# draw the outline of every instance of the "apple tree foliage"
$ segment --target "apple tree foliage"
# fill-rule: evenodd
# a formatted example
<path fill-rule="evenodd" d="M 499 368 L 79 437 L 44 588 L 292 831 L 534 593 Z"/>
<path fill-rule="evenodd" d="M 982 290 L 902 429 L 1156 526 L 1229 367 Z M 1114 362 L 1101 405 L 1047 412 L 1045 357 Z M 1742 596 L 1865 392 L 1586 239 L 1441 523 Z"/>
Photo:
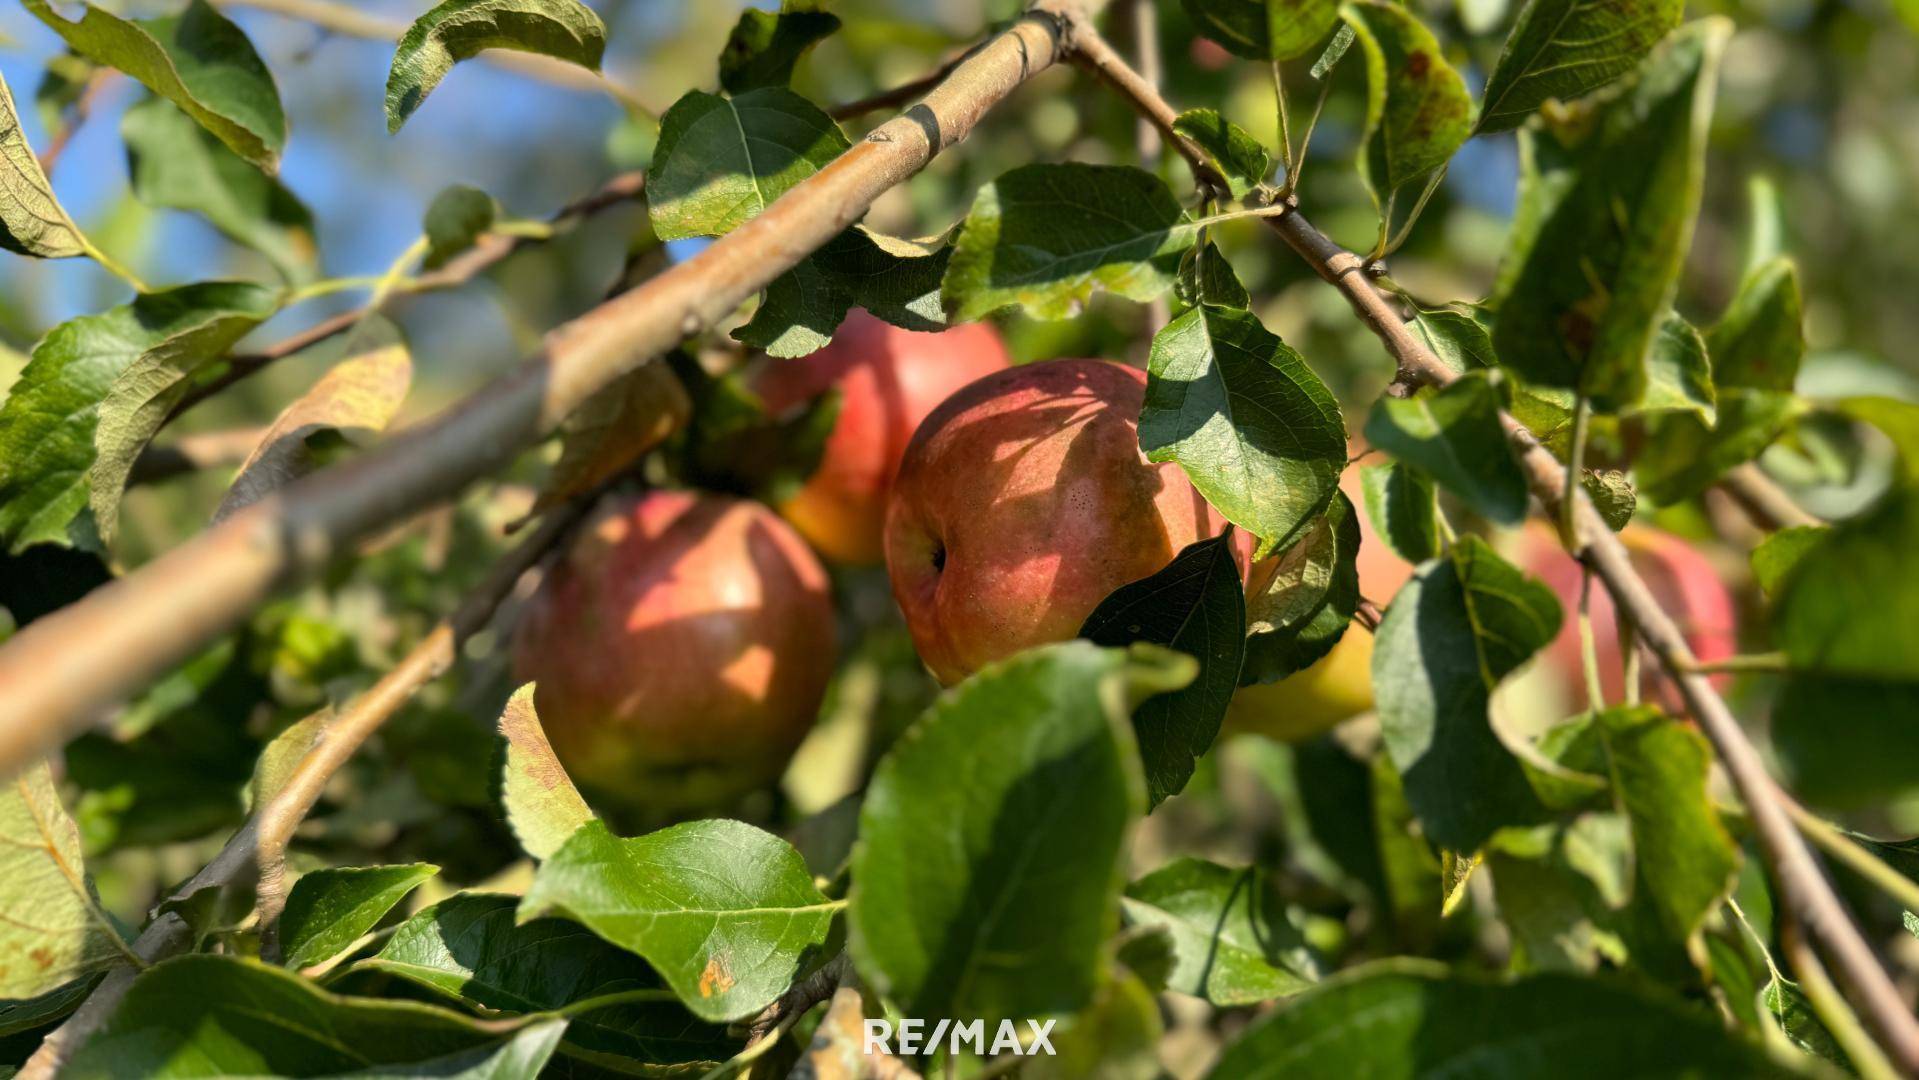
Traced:
<path fill-rule="evenodd" d="M 1883 838 L 1823 825 L 1887 875 L 1919 879 L 1910 803 L 1919 788 L 1919 419 L 1909 380 L 1871 394 L 1799 378 L 1823 268 L 1785 250 L 1790 206 L 1755 184 L 1744 266 L 1723 270 L 1730 173 L 1715 99 L 1744 27 L 1671 1 L 1142 0 L 1161 26 L 1174 118 L 1141 136 L 1120 98 L 1091 78 L 1055 73 L 938 166 L 902 189 L 910 200 L 802 255 L 731 323 L 608 388 L 491 490 L 343 561 L 314 586 L 272 604 L 0 792 L 0 1070 L 12 1071 L 72 1016 L 63 1076 L 783 1076 L 805 1054 L 855 1045 L 822 1014 L 833 986 L 859 988 L 866 1017 L 1053 1024 L 1057 1057 L 993 1060 L 936 1046 L 903 1064 L 949 1076 L 1768 1076 L 1885 1075 L 1845 1009 L 1791 960 L 1758 842 L 1693 721 L 1635 693 L 1580 715 L 1529 714 L 1506 691 L 1581 612 L 1497 540 L 1539 510 L 1513 429 L 1557 454 L 1616 530 L 1637 518 L 1703 536 L 1729 508 L 1717 486 L 1764 455 L 1831 519 L 1752 536 L 1750 646 L 1771 660 L 1734 689 L 1787 789 Z M 292 844 L 293 885 L 270 911 L 244 873 L 204 886 L 193 872 L 293 779 L 336 711 L 393 665 L 479 578 L 515 514 L 557 507 L 609 483 L 682 484 L 778 500 L 817 460 L 836 402 L 771 416 L 719 355 L 805 356 L 857 306 L 914 331 L 992 318 L 1024 358 L 1123 351 L 1148 371 L 1139 450 L 1179 469 L 1232 528 L 1106 598 L 1074 639 L 1017 654 L 936 695 L 886 604 L 847 602 L 848 660 L 783 793 L 698 821 L 605 816 L 570 784 L 497 650 L 471 646 L 337 775 Z M 0 245 L 28 259 L 93 259 L 133 289 L 47 328 L 0 371 L 0 638 L 156 554 L 178 515 L 223 516 L 354 453 L 402 413 L 415 373 L 407 330 L 376 313 L 395 294 L 461 285 L 504 251 L 562 245 L 576 215 L 539 223 L 470 184 L 443 191 L 391 272 L 373 283 L 324 276 L 313 213 L 283 178 L 291 110 L 229 3 L 21 4 L 63 48 L 30 102 L 0 83 Z M 859 146 L 862 112 L 833 106 L 888 82 L 864 54 L 960 46 L 873 9 L 749 8 L 655 118 L 632 98 L 608 145 L 647 171 L 612 292 L 663 260 L 663 243 L 726 235 Z M 132 199 L 204 219 L 259 271 L 230 280 L 142 283 L 62 203 L 20 120 L 79 124 L 86 87 L 115 78 L 134 90 L 120 120 Z M 589 83 L 631 19 L 572 0 L 441 0 L 399 31 L 383 93 L 385 130 L 433 124 L 474 57 L 510 54 Z M 281 359 L 325 375 L 280 403 L 228 484 L 148 491 L 175 419 Z M 1372 713 L 1296 745 L 1224 733 L 1236 692 L 1305 673 L 1350 635 L 1371 635 Z M 1438 389 L 1396 380 L 1318 272 L 1373 281 L 1455 379 Z M 1435 238 L 1455 171 L 1509 153 L 1517 169 L 1504 232 Z M 352 287 L 373 289 L 371 313 L 274 353 L 261 326 Z M 1364 256 L 1343 270 L 1297 263 L 1266 225 L 1301 211 L 1319 215 Z M 1839 884 L 1874 943 L 1909 964 L 1899 900 L 1872 889 L 1855 859 Z M 1361 544 L 1381 543 L 1415 567 L 1396 594 L 1363 592 Z M 149 919 L 176 927 L 163 958 L 135 952 Z M 873 598 L 874 580 L 847 572 L 840 595 Z M 1120 3 L 1095 21 L 1130 41 Z M 1250 592 L 1236 545 L 1263 561 Z M 1396 280 L 1388 258 L 1428 268 Z"/>

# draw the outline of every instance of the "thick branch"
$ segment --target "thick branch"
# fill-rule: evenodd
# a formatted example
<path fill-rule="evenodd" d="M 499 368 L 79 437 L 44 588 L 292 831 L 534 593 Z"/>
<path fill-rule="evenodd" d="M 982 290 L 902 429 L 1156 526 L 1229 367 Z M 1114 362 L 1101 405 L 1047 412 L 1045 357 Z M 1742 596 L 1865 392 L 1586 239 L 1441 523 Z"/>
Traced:
<path fill-rule="evenodd" d="M 9 774 L 101 718 L 106 708 L 232 626 L 275 590 L 314 572 L 352 541 L 430 506 L 502 467 L 604 386 L 731 315 L 740 304 L 859 219 L 880 195 L 915 175 L 934 155 L 966 137 L 989 109 L 1058 57 L 1072 0 L 1044 1 L 966 60 L 922 102 L 876 130 L 758 215 L 693 257 L 550 333 L 542 352 L 435 418 L 391 437 L 364 455 L 297 481 L 129 575 L 20 631 L 0 649 L 0 775 Z"/>
<path fill-rule="evenodd" d="M 218 855 L 169 899 L 182 900 L 203 889 L 228 887 L 258 869 L 260 925 L 270 927 L 285 904 L 285 850 L 295 830 L 317 803 L 329 780 L 373 734 L 423 687 L 451 667 L 464 641 L 485 626 L 522 576 L 538 562 L 583 513 L 590 500 L 581 499 L 546 516 L 539 527 L 493 565 L 486 576 L 454 613 L 439 622 L 398 664 L 327 726 L 276 794 L 227 842 Z M 19 1075 L 24 1080 L 51 1080 L 83 1042 L 109 1016 L 137 972 L 124 967 L 111 972 L 74 1015 L 47 1037 Z M 133 943 L 133 952 L 147 965 L 187 951 L 194 945 L 192 930 L 179 915 L 169 912 L 154 918 Z"/>

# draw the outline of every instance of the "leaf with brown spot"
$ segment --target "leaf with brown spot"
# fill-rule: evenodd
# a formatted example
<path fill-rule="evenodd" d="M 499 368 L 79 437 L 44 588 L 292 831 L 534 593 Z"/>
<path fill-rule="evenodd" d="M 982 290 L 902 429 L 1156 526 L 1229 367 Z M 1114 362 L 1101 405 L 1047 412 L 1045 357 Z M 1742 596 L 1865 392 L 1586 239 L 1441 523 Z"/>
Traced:
<path fill-rule="evenodd" d="M 0 791 L 0 999 L 29 999 L 127 960 L 127 948 L 96 900 L 84 869 L 79 830 L 60 802 L 48 764 L 41 762 L 6 780 Z"/>
<path fill-rule="evenodd" d="M 1401 186 L 1425 177 L 1445 164 L 1471 134 L 1475 108 L 1461 76 L 1443 57 L 1436 38 L 1413 14 L 1399 5 L 1370 0 L 1346 6 L 1345 18 L 1355 31 L 1365 60 L 1368 82 L 1365 135 L 1360 161 L 1361 173 L 1380 204 Z"/>
<path fill-rule="evenodd" d="M 525 684 L 513 694 L 498 720 L 498 731 L 504 741 L 500 775 L 500 796 L 507 821 L 525 852 L 536 859 L 547 859 L 581 826 L 594 816 L 555 756 L 535 710 L 533 683 Z"/>

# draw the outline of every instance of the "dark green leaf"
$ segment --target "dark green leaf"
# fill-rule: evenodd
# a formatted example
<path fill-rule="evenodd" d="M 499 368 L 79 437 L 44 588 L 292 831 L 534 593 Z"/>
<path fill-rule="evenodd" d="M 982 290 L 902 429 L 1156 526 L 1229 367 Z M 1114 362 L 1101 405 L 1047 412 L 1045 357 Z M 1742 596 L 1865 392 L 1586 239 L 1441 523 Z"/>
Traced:
<path fill-rule="evenodd" d="M 1345 633 L 1360 599 L 1356 560 L 1362 536 L 1357 511 L 1342 492 L 1299 541 L 1271 561 L 1254 566 L 1248 588 L 1248 633 L 1246 657 L 1241 674 L 1241 685 L 1272 682 L 1305 668 L 1325 656 Z"/>
<path fill-rule="evenodd" d="M 9 86 L 0 78 L 0 155 L 6 162 L 6 180 L 0 187 L 0 247 L 20 254 L 46 258 L 63 258 L 86 254 L 86 240 L 60 204 L 36 155 L 26 140 Z"/>
<path fill-rule="evenodd" d="M 432 270 L 443 266 L 453 258 L 471 248 L 494 224 L 500 213 L 499 204 L 485 192 L 467 185 L 455 184 L 440 191 L 429 205 L 424 217 L 423 230 L 429 245 L 422 264 L 425 269 Z"/>
<path fill-rule="evenodd" d="M 1608 527 L 1617 532 L 1625 528 L 1634 515 L 1637 505 L 1637 494 L 1627 474 L 1619 470 L 1586 470 L 1581 471 L 1580 482 Z"/>
<path fill-rule="evenodd" d="M 1197 31 L 1240 57 L 1256 60 L 1285 60 L 1304 55 L 1320 42 L 1338 21 L 1338 0 L 1182 0 L 1182 5 Z"/>
<path fill-rule="evenodd" d="M 261 253 L 288 283 L 298 285 L 314 280 L 318 272 L 313 219 L 305 205 L 282 184 L 227 148 L 222 142 L 165 98 L 151 98 L 128 109 L 121 120 L 121 135 L 127 149 L 131 187 L 136 198 L 147 205 L 182 210 L 201 215 L 228 237 Z"/>
<path fill-rule="evenodd" d="M 945 694 L 882 759 L 867 792 L 853 864 L 848 946 L 863 979 L 912 1017 L 982 1019 L 990 1031 L 998 1022 L 1079 1009 L 1092 999 L 1106 941 L 1117 926 L 1125 834 L 1144 809 L 1144 790 L 1128 718 L 1130 700 L 1179 687 L 1192 679 L 1197 665 L 1189 659 L 1148 645 L 1109 651 L 1081 641 L 1037 648 L 983 669 Z"/>
<path fill-rule="evenodd" d="M 1174 120 L 1173 129 L 1197 145 L 1205 153 L 1229 184 L 1234 198 L 1242 198 L 1264 180 L 1270 165 L 1270 158 L 1263 144 L 1237 125 L 1225 119 L 1216 109 L 1192 109 L 1181 114 Z"/>
<path fill-rule="evenodd" d="M 92 528 L 75 518 L 89 505 L 89 492 L 117 500 L 126 469 L 166 410 L 126 411 L 138 401 L 122 377 L 139 370 L 142 384 L 157 376 L 163 383 L 172 364 L 190 368 L 216 357 L 271 312 L 278 294 L 249 284 L 213 283 L 142 295 L 130 304 L 60 324 L 35 347 L 33 357 L 0 410 L 0 534 L 16 552 L 35 542 L 94 545 Z M 113 447 L 113 460 L 103 469 L 104 448 Z M 107 401 L 115 402 L 113 427 L 108 423 Z"/>
<path fill-rule="evenodd" d="M 1649 418 L 1646 441 L 1633 465 L 1639 488 L 1656 502 L 1668 504 L 1689 498 L 1711 486 L 1732 467 L 1753 459 L 1783 432 L 1790 421 L 1805 409 L 1802 403 L 1791 395 L 1774 391 L 1722 386 L 1716 391 L 1715 422 L 1709 427 L 1697 414 L 1673 413 Z"/>
<path fill-rule="evenodd" d="M 1248 1005 L 1292 994 L 1309 986 L 1319 973 L 1313 955 L 1266 874 L 1256 867 L 1233 868 L 1196 858 L 1182 858 L 1129 885 L 1122 908 L 1128 925 L 1165 928 L 1171 935 L 1176 961 L 1167 985 L 1172 989 L 1202 997 L 1216 1006 Z"/>
<path fill-rule="evenodd" d="M 735 820 L 695 821 L 631 839 L 617 838 L 597 819 L 585 824 L 541 866 L 517 914 L 521 922 L 551 914 L 572 919 L 609 941 L 647 959 L 697 1017 L 725 1022 L 754 1014 L 787 989 L 824 942 L 835 911 L 843 906 L 820 895 L 799 854 L 777 837 Z"/>
<path fill-rule="evenodd" d="M 1869 809 L 1909 795 L 1919 784 L 1919 727 L 1913 720 L 1919 713 L 1919 684 L 1910 681 L 1799 674 L 1789 677 L 1771 712 L 1772 738 L 1785 768 L 1789 788 L 1806 801 L 1841 809 Z"/>
<path fill-rule="evenodd" d="M 802 356 L 824 346 L 850 309 L 860 306 L 888 322 L 909 330 L 936 331 L 946 324 L 939 290 L 952 250 L 943 244 L 892 237 L 857 226 L 845 231 L 769 285 L 751 321 L 731 333 L 734 338 L 782 359 Z"/>
<path fill-rule="evenodd" d="M 639 957 L 608 944 L 573 922 L 548 918 L 516 925 L 514 897 L 465 892 L 425 909 L 400 925 L 378 955 L 355 966 L 392 974 L 478 1008 L 518 1014 L 566 1008 L 589 1000 L 661 986 L 660 979 Z M 629 1001 L 596 1009 L 576 1009 L 565 1039 L 569 1049 L 661 1065 L 705 1065 L 731 1056 L 739 1047 L 722 1026 L 695 1021 L 677 1001 Z"/>
<path fill-rule="evenodd" d="M 1767 536 L 1753 551 L 1750 559 L 1754 576 L 1764 593 L 1770 596 L 1776 594 L 1779 586 L 1803 556 L 1817 547 L 1829 532 L 1829 528 L 1821 525 L 1804 525 L 1781 529 Z"/>
<path fill-rule="evenodd" d="M 951 318 L 969 322 L 1008 305 L 1018 305 L 1036 319 L 1068 318 L 1099 288 L 1142 303 L 1159 297 L 1172 284 L 1184 250 L 1192 244 L 1195 233 L 1170 190 L 1155 175 L 1133 167 L 1065 163 L 1018 167 L 981 188 L 965 221 L 943 281 L 944 305 Z"/>
<path fill-rule="evenodd" d="M 1788 258 L 1776 257 L 1756 267 L 1745 278 L 1727 311 L 1705 336 L 1714 381 L 1719 385 L 1788 392 L 1792 391 L 1805 350 L 1800 286 L 1796 267 Z"/>
<path fill-rule="evenodd" d="M 1200 673 L 1187 686 L 1146 699 L 1134 709 L 1132 718 L 1147 786 L 1149 808 L 1182 791 L 1193 773 L 1197 759 L 1212 747 L 1227 706 L 1238 686 L 1244 651 L 1246 618 L 1244 592 L 1236 561 L 1231 531 L 1187 546 L 1166 568 L 1148 578 L 1125 585 L 1104 599 L 1082 626 L 1079 636 L 1103 646 L 1120 646 L 1142 641 L 1165 646 L 1197 659 Z"/>
<path fill-rule="evenodd" d="M 503 742 L 500 795 L 507 822 L 527 854 L 536 859 L 547 859 L 594 816 L 558 761 L 545 734 L 534 707 L 534 686 L 530 683 L 520 687 L 507 702 L 497 725 Z"/>
<path fill-rule="evenodd" d="M 399 41 L 386 85 L 385 106 L 389 133 L 397 132 L 456 63 L 488 49 L 505 49 L 545 55 L 598 72 L 605 45 L 605 28 L 598 15 L 577 0 L 444 0 L 414 21 Z"/>
<path fill-rule="evenodd" d="M 755 216 L 787 190 L 818 171 L 851 145 L 836 124 L 808 100 L 782 87 L 764 87 L 728 99 L 694 90 L 681 98 L 662 118 L 659 140 L 647 182 L 648 207 L 655 233 L 663 240 L 722 235 Z"/>
<path fill-rule="evenodd" d="M 1426 176 L 1447 163 L 1471 134 L 1474 108 L 1463 79 L 1447 61 L 1434 35 L 1406 8 L 1381 0 L 1359 0 L 1344 7 L 1345 16 L 1356 33 L 1366 63 L 1368 86 L 1364 146 L 1360 159 L 1361 173 L 1380 203 L 1401 186 Z"/>
<path fill-rule="evenodd" d="M 92 992 L 99 982 L 98 977 L 87 977 L 73 981 L 46 993 L 31 998 L 0 1000 L 0 1040 L 10 1041 L 9 1037 L 43 1028 L 71 1014 Z"/>
<path fill-rule="evenodd" d="M 1549 98 L 1569 103 L 1631 70 L 1683 18 L 1684 0 L 1529 0 L 1522 9 L 1487 82 L 1477 132 L 1503 132 L 1519 125 Z"/>
<path fill-rule="evenodd" d="M 83 864 L 79 832 L 61 804 L 48 766 L 42 761 L 7 779 L 0 791 L 0 953 L 10 960 L 0 964 L 0 999 L 31 999 L 124 961 L 129 952 L 95 898 Z"/>
<path fill-rule="evenodd" d="M 101 64 L 121 70 L 182 109 L 241 158 L 267 171 L 275 170 L 287 127 L 273 78 L 242 31 L 204 0 L 192 0 L 181 14 L 141 20 L 125 20 L 87 3 L 78 22 L 62 18 L 47 0 L 22 0 L 22 5 L 52 29 L 77 52 Z"/>
<path fill-rule="evenodd" d="M 1376 404 L 1364 430 L 1369 444 L 1427 473 L 1479 513 L 1500 524 L 1515 525 L 1524 520 L 1528 504 L 1528 485 L 1500 421 L 1501 403 L 1499 389 L 1486 374 L 1466 374 L 1440 389 L 1407 398 L 1381 397 Z"/>
<path fill-rule="evenodd" d="M 1177 461 L 1202 496 L 1227 519 L 1260 538 L 1255 559 L 1291 544 L 1332 499 L 1345 463 L 1345 432 L 1335 400 L 1300 355 L 1263 327 L 1251 312 L 1203 306 L 1188 310 L 1154 336 L 1149 364 L 1149 379 L 1139 423 L 1139 442 L 1151 462 Z"/>
<path fill-rule="evenodd" d="M 1648 380 L 1644 397 L 1630 411 L 1642 414 L 1673 412 L 1690 412 L 1709 427 L 1716 421 L 1716 396 L 1711 365 L 1704 340 L 1696 329 L 1674 312 L 1668 312 L 1648 355 Z"/>
<path fill-rule="evenodd" d="M 1499 315 L 1493 338 L 1499 358 L 1529 383 L 1581 390 L 1608 412 L 1641 402 L 1648 384 L 1648 357 L 1668 311 L 1691 236 L 1703 184 L 1705 140 L 1718 64 L 1730 26 L 1708 18 L 1672 34 L 1627 80 L 1595 97 L 1589 112 L 1565 128 L 1530 131 L 1522 142 L 1525 192 L 1515 220 L 1507 266 L 1501 270 Z"/>
<path fill-rule="evenodd" d="M 333 958 L 376 925 L 402 898 L 439 872 L 439 867 L 428 863 L 364 867 L 327 867 L 301 875 L 288 895 L 279 926 L 284 960 L 288 967 L 299 969 Z"/>
<path fill-rule="evenodd" d="M 1246 311 L 1252 305 L 1250 296 L 1231 265 L 1213 242 L 1209 241 L 1204 244 L 1189 248 L 1182 259 L 1176 282 L 1176 297 L 1187 306 L 1209 305 Z"/>
<path fill-rule="evenodd" d="M 1550 588 L 1520 572 L 1477 537 L 1465 536 L 1444 556 L 1420 567 L 1392 601 L 1376 634 L 1372 666 L 1379 719 L 1387 752 L 1405 780 L 1406 796 L 1434 844 L 1460 852 L 1474 852 L 1498 827 L 1525 823 L 1537 815 L 1538 802 L 1518 760 L 1493 729 L 1487 709 L 1494 685 L 1557 635 L 1562 611 Z"/>
<path fill-rule="evenodd" d="M 134 982 L 104 1027 L 82 1046 L 62 1075 L 80 1080 L 124 1078 L 313 1077 L 349 1074 L 384 1077 L 418 1076 L 521 1077 L 533 1075 L 559 1039 L 557 1020 L 516 1035 L 444 1009 L 403 1001 L 384 1001 L 336 996 L 287 971 L 235 956 L 201 954 L 178 957 L 149 969 Z M 534 1071 L 486 1071 L 477 1067 L 495 1052 Z M 535 1039 L 531 1045 L 519 1044 L 521 1036 Z"/>
<path fill-rule="evenodd" d="M 1226 1052 L 1210 1075 L 1217 1080 L 1249 1080 L 1351 1077 L 1536 1076 L 1546 1072 L 1561 1080 L 1608 1080 L 1624 1076 L 1727 1076 L 1780 1078 L 1802 1075 L 1774 1061 L 1761 1046 L 1727 1032 L 1716 1015 L 1678 1000 L 1651 996 L 1618 982 L 1552 973 L 1500 983 L 1451 972 L 1426 961 L 1392 960 L 1367 965 L 1325 983 L 1256 1022 Z"/>
<path fill-rule="evenodd" d="M 810 48 L 839 29 L 841 22 L 835 15 L 821 11 L 784 9 L 774 12 L 748 8 L 741 15 L 730 35 L 719 61 L 721 86 L 730 94 L 739 94 L 769 86 L 783 87 L 789 84 L 796 63 Z"/>
<path fill-rule="evenodd" d="M 1414 565 L 1434 557 L 1440 549 L 1436 495 L 1431 478 L 1423 471 L 1398 461 L 1364 467 L 1361 476 L 1366 511 L 1375 531 L 1402 558 Z"/>
<path fill-rule="evenodd" d="M 1836 526 L 1799 558 L 1791 573 L 1779 584 L 1772 617 L 1773 641 L 1786 652 L 1794 668 L 1855 677 L 1919 681 L 1919 652 L 1912 647 L 1912 630 L 1919 625 L 1919 568 L 1912 556 L 1919 548 L 1919 493 L 1899 488 L 1868 513 Z"/>
<path fill-rule="evenodd" d="M 1490 334 L 1474 309 L 1458 306 L 1436 309 L 1413 308 L 1413 317 L 1408 325 L 1414 336 L 1422 340 L 1455 375 L 1463 375 L 1473 370 L 1498 366 Z"/>

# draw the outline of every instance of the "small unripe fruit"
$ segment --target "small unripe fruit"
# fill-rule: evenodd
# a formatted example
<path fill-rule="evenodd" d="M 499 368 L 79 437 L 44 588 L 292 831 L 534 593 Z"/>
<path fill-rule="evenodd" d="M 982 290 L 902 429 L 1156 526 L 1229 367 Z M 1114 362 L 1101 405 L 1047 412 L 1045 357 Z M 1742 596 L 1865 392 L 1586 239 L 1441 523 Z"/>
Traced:
<path fill-rule="evenodd" d="M 637 498 L 608 498 L 548 573 L 525 613 L 515 638 L 515 676 L 536 682 L 535 709 L 562 764 L 586 793 L 613 804 L 665 812 L 715 807 L 776 779 L 816 717 L 835 659 L 835 621 L 825 572 L 801 539 L 778 517 L 757 503 L 683 491 L 653 491 Z"/>

